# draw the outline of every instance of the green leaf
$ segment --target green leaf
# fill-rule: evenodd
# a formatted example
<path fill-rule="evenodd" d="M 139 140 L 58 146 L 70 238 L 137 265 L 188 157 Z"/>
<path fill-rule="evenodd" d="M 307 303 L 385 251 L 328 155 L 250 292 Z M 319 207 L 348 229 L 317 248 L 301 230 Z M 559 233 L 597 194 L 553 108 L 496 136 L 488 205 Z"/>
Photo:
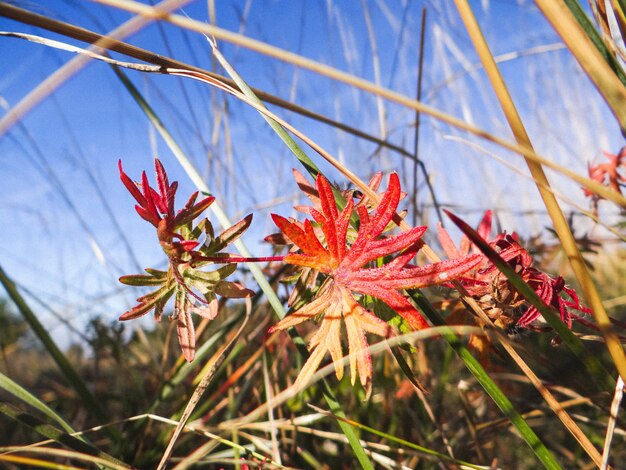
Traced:
<path fill-rule="evenodd" d="M 230 298 L 244 298 L 251 297 L 254 293 L 254 292 L 240 285 L 240 284 L 228 281 L 221 281 L 216 285 L 215 289 L 215 293 L 223 297 Z"/>
<path fill-rule="evenodd" d="M 214 271 L 202 271 L 197 269 L 189 268 L 183 272 L 183 278 L 196 288 L 202 293 L 213 292 L 217 283 L 235 272 L 237 268 L 237 264 L 233 263 L 229 263 Z"/>
<path fill-rule="evenodd" d="M 126 285 L 137 286 L 151 286 L 163 284 L 166 279 L 164 275 L 163 277 L 151 275 L 136 274 L 134 275 L 127 275 L 119 277 L 119 282 Z"/>

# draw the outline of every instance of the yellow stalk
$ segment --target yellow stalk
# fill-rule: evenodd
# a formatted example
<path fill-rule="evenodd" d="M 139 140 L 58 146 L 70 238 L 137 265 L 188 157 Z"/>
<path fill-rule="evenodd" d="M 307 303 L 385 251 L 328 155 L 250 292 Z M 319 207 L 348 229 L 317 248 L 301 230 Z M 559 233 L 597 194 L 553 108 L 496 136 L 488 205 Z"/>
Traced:
<path fill-rule="evenodd" d="M 623 131 L 626 131 L 626 89 L 622 83 L 594 45 L 583 29 L 576 20 L 567 6 L 562 0 L 536 0 L 535 2 L 543 14 L 563 40 L 574 56 L 601 93 L 610 107 Z"/>

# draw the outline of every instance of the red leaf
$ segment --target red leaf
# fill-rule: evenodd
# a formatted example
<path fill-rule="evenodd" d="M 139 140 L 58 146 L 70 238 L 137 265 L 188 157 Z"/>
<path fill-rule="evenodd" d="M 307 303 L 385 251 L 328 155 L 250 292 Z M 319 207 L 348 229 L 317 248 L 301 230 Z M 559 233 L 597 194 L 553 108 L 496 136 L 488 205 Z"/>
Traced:
<path fill-rule="evenodd" d="M 177 318 L 177 330 L 179 342 L 185 359 L 189 362 L 192 362 L 195 356 L 195 334 L 193 322 L 190 311 L 186 309 L 182 312 L 180 312 Z"/>
<path fill-rule="evenodd" d="M 323 315 L 321 328 L 311 341 L 314 351 L 297 381 L 304 380 L 312 375 L 327 351 L 335 359 L 341 348 L 338 325 L 343 318 L 348 328 L 352 378 L 358 373 L 364 386 L 369 383 L 371 372 L 368 355 L 363 349 L 365 331 L 380 334 L 382 321 L 359 305 L 354 298 L 354 293 L 370 295 L 383 301 L 398 313 L 416 330 L 429 327 L 421 315 L 398 289 L 412 288 L 445 283 L 463 274 L 477 265 L 481 258 L 477 255 L 420 267 L 407 265 L 414 257 L 421 245 L 420 239 L 427 227 L 417 227 L 403 233 L 386 238 L 381 238 L 396 212 L 401 194 L 400 182 L 397 174 L 393 173 L 379 205 L 370 216 L 365 203 L 357 206 L 360 224 L 354 244 L 348 248 L 347 231 L 354 208 L 354 201 L 349 198 L 343 211 L 339 213 L 330 184 L 322 174 L 316 180 L 317 194 L 311 194 L 310 187 L 298 179 L 299 186 L 306 189 L 313 202 L 319 196 L 320 210 L 312 208 L 308 211 L 321 229 L 325 239 L 319 239 L 309 219 L 301 223 L 273 214 L 272 218 L 284 235 L 300 249 L 300 253 L 290 253 L 284 258 L 287 263 L 318 270 L 329 277 L 319 289 L 314 300 L 282 320 L 272 330 L 289 328 L 307 319 Z M 376 259 L 385 259 L 386 264 L 373 268 L 369 263 Z M 323 330 L 326 337 L 319 336 Z M 343 372 L 336 370 L 338 377 Z"/>

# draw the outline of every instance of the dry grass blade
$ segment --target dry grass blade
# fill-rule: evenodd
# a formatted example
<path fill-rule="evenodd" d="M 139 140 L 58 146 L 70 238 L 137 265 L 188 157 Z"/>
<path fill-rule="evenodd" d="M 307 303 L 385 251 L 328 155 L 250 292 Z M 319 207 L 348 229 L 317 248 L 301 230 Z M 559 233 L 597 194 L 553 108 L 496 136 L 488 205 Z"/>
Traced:
<path fill-rule="evenodd" d="M 16 105 L 9 110 L 0 120 L 0 135 L 2 135 L 17 122 L 30 110 L 42 101 L 71 77 L 88 64 L 91 58 L 81 55 L 74 58 L 50 75 Z M 143 16 L 133 18 L 109 33 L 109 35 L 94 43 L 91 49 L 105 48 L 110 44 L 112 39 L 122 38 L 133 34 L 149 24 L 153 19 Z M 191 0 L 165 0 L 156 6 L 164 11 L 179 8 Z M 0 10 L 4 15 L 11 6 L 0 1 Z"/>
<path fill-rule="evenodd" d="M 621 377 L 619 377 L 616 386 L 615 393 L 611 405 L 605 440 L 603 450 L 602 459 L 600 467 L 603 470 L 607 469 L 610 454 L 611 444 L 615 430 L 616 422 L 624 391 L 624 382 Z"/>
<path fill-rule="evenodd" d="M 268 364 L 266 350 L 264 350 L 262 365 L 263 375 L 263 382 L 266 394 L 266 400 L 268 404 L 268 420 L 270 424 L 271 446 L 271 452 L 275 461 L 281 464 L 281 459 L 279 449 L 278 432 L 275 421 L 274 413 L 274 409 L 271 404 L 274 394 L 268 368 Z"/>
<path fill-rule="evenodd" d="M 72 460 L 83 461 L 86 463 L 90 463 L 96 467 L 105 468 L 113 470 L 127 470 L 131 468 L 130 466 L 119 464 L 94 456 L 75 451 L 55 448 L 22 446 L 20 447 L 0 447 L 0 453 L 5 455 L 0 455 L 0 462 L 1 460 L 29 465 L 42 464 L 44 461 L 40 459 L 33 459 L 29 462 L 27 457 L 19 457 L 14 454 L 23 453 L 29 453 L 61 458 L 65 460 Z M 45 461 L 48 465 L 48 468 L 61 469 L 78 469 L 79 467 L 60 465 L 49 461 Z M 12 455 L 3 454 L 5 453 L 11 453 Z M 46 468 L 44 464 L 40 466 Z"/>
<path fill-rule="evenodd" d="M 553 193 L 548 190 L 549 184 L 541 166 L 535 162 L 528 161 L 528 165 L 534 179 L 539 183 L 538 188 L 575 275 L 583 291 L 588 304 L 606 341 L 607 346 L 617 369 L 622 377 L 626 377 L 626 356 L 617 336 L 613 331 L 610 320 L 603 305 L 597 290 L 588 271 L 566 219 Z M 477 23 L 470 6 L 466 0 L 454 0 L 482 62 L 516 139 L 520 145 L 532 149 L 532 144 L 488 46 Z M 615 78 L 619 85 L 623 89 L 620 81 Z"/>
<path fill-rule="evenodd" d="M 626 100 L 626 89 L 614 72 L 593 44 L 585 32 L 576 20 L 565 3 L 561 0 L 536 0 L 536 4 L 553 27 L 561 37 L 577 60 L 594 83 L 611 108 L 621 127 L 623 132 L 626 132 L 626 108 L 624 104 Z"/>
<path fill-rule="evenodd" d="M 611 4 L 613 12 L 615 16 L 620 33 L 622 37 L 626 36 L 626 13 L 623 8 L 625 6 L 624 3 L 617 0 L 611 0 Z"/>
<path fill-rule="evenodd" d="M 205 372 L 189 400 L 177 425 L 158 466 L 157 470 L 164 469 L 168 462 L 176 442 L 205 391 L 221 365 L 238 341 L 250 317 L 251 311 L 251 302 L 246 298 L 246 315 L 242 324 L 235 334 L 216 356 L 211 365 L 207 367 Z"/>

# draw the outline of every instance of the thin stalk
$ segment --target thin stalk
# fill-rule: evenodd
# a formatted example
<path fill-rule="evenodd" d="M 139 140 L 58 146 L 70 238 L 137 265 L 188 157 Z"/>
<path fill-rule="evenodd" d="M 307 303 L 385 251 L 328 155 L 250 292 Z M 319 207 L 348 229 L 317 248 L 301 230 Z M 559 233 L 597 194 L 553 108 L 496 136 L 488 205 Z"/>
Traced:
<path fill-rule="evenodd" d="M 424 163 L 419 156 L 419 142 L 421 119 L 421 112 L 416 109 L 415 116 L 415 132 L 413 154 L 414 159 L 413 174 L 413 185 L 414 191 L 413 198 L 413 223 L 417 226 L 418 212 L 417 208 L 418 196 L 418 168 L 422 170 L 425 182 L 429 191 L 440 223 L 444 223 L 440 207 L 427 171 Z M 418 67 L 418 74 L 416 96 L 416 101 L 421 103 L 422 89 L 424 51 L 425 41 L 426 19 L 426 8 L 424 7 L 422 11 Z"/>
<path fill-rule="evenodd" d="M 617 382 L 613 399 L 611 405 L 603 449 L 602 461 L 600 467 L 601 470 L 605 470 L 608 468 L 608 464 L 613 436 L 620 406 L 623 397 L 624 389 L 624 382 L 620 377 Z"/>
<path fill-rule="evenodd" d="M 219 257 L 212 257 L 198 256 L 196 260 L 211 262 L 216 264 L 239 263 L 248 263 L 271 262 L 283 262 L 285 257 L 283 256 L 252 257 L 248 257 L 229 255 Z"/>

